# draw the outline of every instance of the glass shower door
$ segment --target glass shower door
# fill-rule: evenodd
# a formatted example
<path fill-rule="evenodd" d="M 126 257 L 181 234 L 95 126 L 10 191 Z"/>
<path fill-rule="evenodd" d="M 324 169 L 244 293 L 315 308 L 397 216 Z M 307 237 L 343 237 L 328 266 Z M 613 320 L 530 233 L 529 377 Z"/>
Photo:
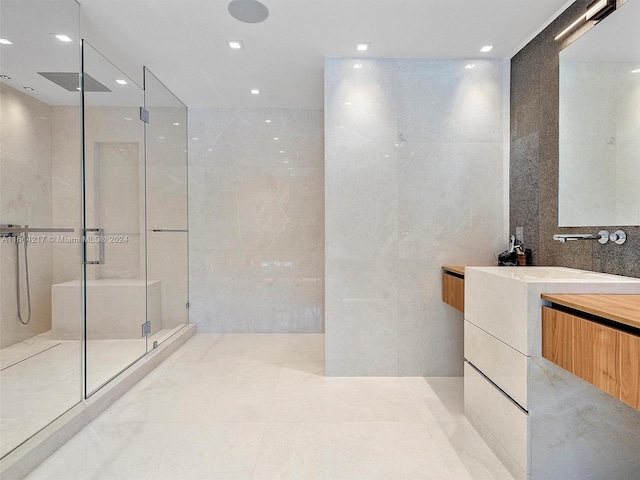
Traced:
<path fill-rule="evenodd" d="M 86 42 L 83 42 L 83 66 L 84 182 L 85 274 L 84 279 L 86 336 L 85 369 L 86 395 L 90 395 L 146 353 L 147 317 L 147 297 L 145 203 L 145 166 L 144 123 L 141 119 L 144 96 L 143 89 Z"/>
<path fill-rule="evenodd" d="M 79 5 L 71 0 L 24 1 L 20 0 L 0 0 L 0 37 L 6 40 L 0 47 L 0 256 L 0 458 L 5 456 L 81 400 L 81 329 L 82 301 L 80 281 L 82 271 L 80 201 L 80 95 L 77 89 L 79 82 Z M 64 42 L 51 33 L 66 35 Z"/>
<path fill-rule="evenodd" d="M 149 286 L 148 291 L 148 312 L 152 327 L 151 345 L 162 342 L 188 322 L 188 236 L 187 213 L 187 107 L 165 87 L 146 67 L 144 73 L 145 105 L 149 115 L 146 133 L 147 195 L 148 267 Z M 157 296 L 161 293 L 160 302 Z"/>

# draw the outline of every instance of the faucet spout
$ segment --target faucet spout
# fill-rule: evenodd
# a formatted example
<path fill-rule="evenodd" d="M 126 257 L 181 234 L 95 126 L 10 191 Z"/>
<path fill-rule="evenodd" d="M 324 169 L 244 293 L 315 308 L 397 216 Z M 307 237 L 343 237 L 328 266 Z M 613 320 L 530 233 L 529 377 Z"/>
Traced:
<path fill-rule="evenodd" d="M 602 230 L 595 234 L 554 234 L 553 239 L 561 242 L 562 243 L 566 243 L 567 241 L 580 240 L 597 240 L 601 244 L 605 244 L 609 241 L 612 236 L 607 230 Z"/>

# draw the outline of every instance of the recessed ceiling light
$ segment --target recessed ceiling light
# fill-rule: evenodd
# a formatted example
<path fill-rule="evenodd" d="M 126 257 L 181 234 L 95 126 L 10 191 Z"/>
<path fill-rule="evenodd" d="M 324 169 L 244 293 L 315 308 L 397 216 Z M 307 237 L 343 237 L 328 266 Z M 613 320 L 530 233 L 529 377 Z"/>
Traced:
<path fill-rule="evenodd" d="M 265 123 L 269 123 L 273 122 L 269 119 L 265 120 Z"/>
<path fill-rule="evenodd" d="M 351 105 L 351 102 L 345 102 L 345 105 Z"/>
<path fill-rule="evenodd" d="M 475 66 L 475 64 L 468 64 L 464 67 L 467 69 L 473 69 Z"/>
<path fill-rule="evenodd" d="M 260 94 L 260 90 L 258 89 L 251 89 L 251 94 L 255 95 L 259 95 Z"/>
<path fill-rule="evenodd" d="M 635 69 L 630 72 L 632 73 L 640 73 L 640 68 L 636 69 Z"/>
<path fill-rule="evenodd" d="M 275 141 L 279 140 L 279 137 L 273 137 L 273 140 L 277 140 Z"/>
<path fill-rule="evenodd" d="M 32 91 L 35 89 L 33 88 L 28 86 L 24 86 L 23 88 L 28 91 Z"/>
<path fill-rule="evenodd" d="M 359 63 L 357 63 L 353 65 L 354 70 L 355 69 L 359 69 L 363 67 L 363 64 Z"/>
<path fill-rule="evenodd" d="M 179 126 L 181 124 L 177 122 L 173 122 L 174 127 L 175 126 Z"/>
<path fill-rule="evenodd" d="M 123 118 L 127 121 L 131 121 L 133 119 L 129 117 L 127 117 Z"/>
<path fill-rule="evenodd" d="M 362 42 L 357 44 L 356 49 L 358 51 L 366 51 L 369 49 L 370 45 L 370 43 L 368 42 Z"/>
<path fill-rule="evenodd" d="M 0 44 L 6 45 L 10 45 L 13 43 L 7 39 L 3 38 L 0 38 Z"/>
<path fill-rule="evenodd" d="M 243 45 L 242 41 L 236 40 L 231 40 L 233 41 L 229 41 L 228 44 L 231 49 L 237 49 L 239 50 L 244 49 L 244 45 Z"/>
<path fill-rule="evenodd" d="M 198 137 L 192 137 L 192 140 L 197 141 L 198 139 Z"/>
<path fill-rule="evenodd" d="M 494 48 L 493 47 L 492 45 L 486 45 L 481 48 L 480 51 L 481 52 L 485 53 L 490 51 Z"/>
<path fill-rule="evenodd" d="M 165 137 L 163 136 L 159 136 L 159 139 L 165 139 Z"/>
<path fill-rule="evenodd" d="M 0 75 L 0 79 L 9 80 L 12 78 L 6 75 Z"/>
<path fill-rule="evenodd" d="M 123 79 L 117 79 L 116 82 L 117 83 L 121 85 L 126 85 L 127 83 L 127 81 Z"/>
<path fill-rule="evenodd" d="M 63 42 L 71 42 L 72 40 L 70 37 L 64 34 L 57 34 L 55 35 L 57 39 Z"/>
<path fill-rule="evenodd" d="M 281 150 L 278 152 L 282 154 L 285 152 L 282 150 Z M 287 163 L 287 161 L 284 162 Z"/>

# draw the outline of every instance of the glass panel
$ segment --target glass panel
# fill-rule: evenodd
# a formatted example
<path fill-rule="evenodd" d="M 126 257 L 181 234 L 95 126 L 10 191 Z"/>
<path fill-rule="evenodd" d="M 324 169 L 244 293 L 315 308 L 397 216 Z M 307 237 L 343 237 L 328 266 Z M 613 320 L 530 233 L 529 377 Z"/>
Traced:
<path fill-rule="evenodd" d="M 147 192 L 148 266 L 149 283 L 148 294 L 148 317 L 151 321 L 152 335 L 149 341 L 160 343 L 188 322 L 188 251 L 187 194 L 187 108 L 145 67 L 145 106 L 149 113 L 149 122 L 146 126 Z"/>
<path fill-rule="evenodd" d="M 146 275 L 145 218 L 144 123 L 140 119 L 140 108 L 143 104 L 143 90 L 85 41 L 83 45 L 84 87 L 84 213 L 87 232 L 85 273 L 86 315 L 86 390 L 89 395 L 146 353 L 146 338 L 142 336 L 142 327 L 146 320 Z"/>
<path fill-rule="evenodd" d="M 0 207 L 0 327 L 0 455 L 4 456 L 81 400 L 81 365 L 82 299 L 80 285 L 82 270 L 81 217 L 81 144 L 79 74 L 79 13 L 77 3 L 71 0 L 26 1 L 22 0 L 0 0 L 0 38 L 8 40 L 0 46 Z M 65 34 L 64 42 L 55 36 Z"/>

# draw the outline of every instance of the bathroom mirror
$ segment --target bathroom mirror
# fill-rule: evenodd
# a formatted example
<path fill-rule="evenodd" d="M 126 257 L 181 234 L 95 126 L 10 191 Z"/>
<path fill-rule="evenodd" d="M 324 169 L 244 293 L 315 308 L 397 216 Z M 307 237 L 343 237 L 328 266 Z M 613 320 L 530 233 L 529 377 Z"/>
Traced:
<path fill-rule="evenodd" d="M 640 28 L 640 1 L 629 1 L 560 53 L 559 170 L 559 226 L 640 225 L 640 118 Z"/>

